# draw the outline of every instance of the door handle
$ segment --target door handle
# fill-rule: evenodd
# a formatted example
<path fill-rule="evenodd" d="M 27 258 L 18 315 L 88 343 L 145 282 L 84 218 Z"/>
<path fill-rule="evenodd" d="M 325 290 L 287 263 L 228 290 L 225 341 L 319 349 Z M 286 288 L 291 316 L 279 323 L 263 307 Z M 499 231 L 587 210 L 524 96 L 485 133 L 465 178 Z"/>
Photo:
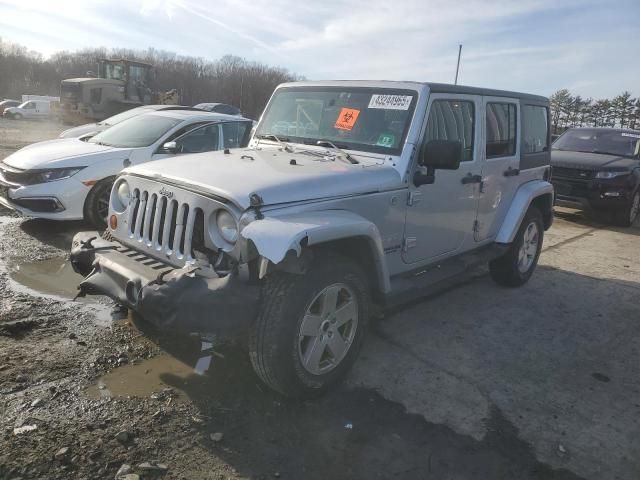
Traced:
<path fill-rule="evenodd" d="M 515 176 L 519 175 L 520 171 L 519 169 L 510 167 L 505 171 L 504 172 L 504 176 L 507 177 Z"/>
<path fill-rule="evenodd" d="M 469 172 L 466 176 L 461 179 L 461 183 L 464 184 L 470 184 L 481 183 L 482 181 L 482 176 L 480 175 L 473 175 Z"/>

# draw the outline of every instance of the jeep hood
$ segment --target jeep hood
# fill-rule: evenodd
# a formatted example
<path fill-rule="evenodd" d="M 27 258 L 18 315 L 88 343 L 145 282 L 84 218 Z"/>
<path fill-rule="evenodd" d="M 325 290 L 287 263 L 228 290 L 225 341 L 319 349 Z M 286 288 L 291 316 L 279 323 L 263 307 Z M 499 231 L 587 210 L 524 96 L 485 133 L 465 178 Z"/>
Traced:
<path fill-rule="evenodd" d="M 127 157 L 131 150 L 104 146 L 82 141 L 75 138 L 65 138 L 35 143 L 21 149 L 4 159 L 3 163 L 15 168 L 24 169 L 63 168 L 69 167 L 87 166 L 106 159 L 112 159 L 118 156 Z"/>
<path fill-rule="evenodd" d="M 227 154 L 220 152 L 212 152 L 180 156 L 146 163 L 125 169 L 124 173 L 138 175 L 157 180 L 196 188 L 201 191 L 226 198 L 246 210 L 250 205 L 250 195 L 254 193 L 260 196 L 264 205 L 270 205 L 360 194 L 394 189 L 401 186 L 400 174 L 382 157 L 378 159 L 367 158 L 366 163 L 350 164 L 340 159 L 329 160 L 302 153 L 289 153 L 273 148 L 266 148 L 262 150 L 236 149 Z"/>
<path fill-rule="evenodd" d="M 556 150 L 552 150 L 551 157 L 551 165 L 556 167 L 575 168 L 583 169 L 587 170 L 633 168 L 635 166 L 639 165 L 638 160 L 631 158 L 616 155 Z"/>

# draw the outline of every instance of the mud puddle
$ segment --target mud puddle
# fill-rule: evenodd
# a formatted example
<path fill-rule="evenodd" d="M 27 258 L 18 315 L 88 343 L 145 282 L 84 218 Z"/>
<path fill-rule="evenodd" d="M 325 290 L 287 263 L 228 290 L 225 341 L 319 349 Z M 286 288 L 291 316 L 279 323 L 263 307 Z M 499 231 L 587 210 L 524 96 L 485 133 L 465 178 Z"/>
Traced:
<path fill-rule="evenodd" d="M 66 299 L 72 299 L 76 296 L 78 284 L 82 281 L 83 277 L 73 271 L 71 264 L 66 256 L 58 256 L 51 259 L 13 263 L 9 263 L 8 267 L 9 275 L 13 281 L 29 290 Z"/>
<path fill-rule="evenodd" d="M 10 260 L 6 266 L 6 270 L 9 274 L 9 282 L 12 290 L 23 294 L 63 301 L 70 301 L 76 297 L 78 284 L 82 281 L 82 276 L 74 272 L 67 256 L 57 256 L 44 260 L 14 262 Z M 93 311 L 95 323 L 101 326 L 109 326 L 115 318 L 111 306 L 98 301 L 96 297 L 87 296 L 75 299 Z"/>
<path fill-rule="evenodd" d="M 184 391 L 205 388 L 210 381 L 206 374 L 216 359 L 223 359 L 224 355 L 214 350 L 211 341 L 201 341 L 199 350 L 195 341 L 191 344 L 191 348 L 184 347 L 184 354 L 177 357 L 167 353 L 161 354 L 134 364 L 123 365 L 111 371 L 98 379 L 95 385 L 91 386 L 87 391 L 88 396 L 92 398 L 117 397 L 144 397 L 165 395 L 170 391 L 169 396 L 185 399 Z"/>

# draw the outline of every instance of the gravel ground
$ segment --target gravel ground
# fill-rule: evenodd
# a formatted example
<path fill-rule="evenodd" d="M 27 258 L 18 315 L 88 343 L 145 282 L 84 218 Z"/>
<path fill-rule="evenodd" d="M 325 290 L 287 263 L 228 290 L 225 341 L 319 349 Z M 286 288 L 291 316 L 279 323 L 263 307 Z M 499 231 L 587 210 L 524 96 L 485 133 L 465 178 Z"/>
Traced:
<path fill-rule="evenodd" d="M 596 219 L 564 210 L 547 236 L 540 266 L 526 288 L 510 290 L 492 284 L 485 268 L 473 272 L 456 288 L 392 312 L 376 325 L 347 384 L 317 401 L 293 403 L 267 391 L 254 376 L 242 346 L 220 344 L 201 338 L 167 338 L 106 300 L 71 302 L 77 278 L 64 266 L 72 234 L 85 226 L 14 218 L 6 211 L 0 222 L 0 479 L 114 479 L 120 469 L 147 478 L 179 479 L 276 478 L 305 479 L 423 479 L 503 478 L 507 479 L 640 478 L 640 342 L 638 294 L 640 229 L 613 229 Z M 0 158 L 26 142 L 55 136 L 63 127 L 37 122 L 0 122 Z"/>

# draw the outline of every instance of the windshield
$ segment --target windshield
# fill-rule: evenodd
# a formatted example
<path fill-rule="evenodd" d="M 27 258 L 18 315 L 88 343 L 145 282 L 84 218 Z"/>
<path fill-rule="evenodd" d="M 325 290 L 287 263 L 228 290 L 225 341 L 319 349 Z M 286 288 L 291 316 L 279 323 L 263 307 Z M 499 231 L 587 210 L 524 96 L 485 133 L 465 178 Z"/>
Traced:
<path fill-rule="evenodd" d="M 637 143 L 640 139 L 640 133 L 628 132 L 613 129 L 609 130 L 577 130 L 569 130 L 554 142 L 552 148 L 555 150 L 563 150 L 594 153 L 602 153 L 630 157 L 635 154 Z"/>
<path fill-rule="evenodd" d="M 157 115 L 140 115 L 121 122 L 114 126 L 94 136 L 89 142 L 110 146 L 124 148 L 146 147 L 154 143 L 176 125 L 182 121 L 178 119 Z"/>
<path fill-rule="evenodd" d="M 387 154 L 399 154 L 409 127 L 417 98 L 417 92 L 412 90 L 387 89 L 383 88 L 307 87 L 294 87 L 279 89 L 271 100 L 255 135 L 276 135 L 283 141 L 312 144 L 322 140 L 329 141 L 341 148 Z"/>
<path fill-rule="evenodd" d="M 110 117 L 100 122 L 100 124 L 112 126 L 117 124 L 123 121 L 141 114 L 153 110 L 148 107 L 137 107 L 120 113 Z"/>
<path fill-rule="evenodd" d="M 105 62 L 105 78 L 110 79 L 120 80 L 124 80 L 125 74 L 125 68 L 123 64 L 117 63 L 113 63 Z"/>

